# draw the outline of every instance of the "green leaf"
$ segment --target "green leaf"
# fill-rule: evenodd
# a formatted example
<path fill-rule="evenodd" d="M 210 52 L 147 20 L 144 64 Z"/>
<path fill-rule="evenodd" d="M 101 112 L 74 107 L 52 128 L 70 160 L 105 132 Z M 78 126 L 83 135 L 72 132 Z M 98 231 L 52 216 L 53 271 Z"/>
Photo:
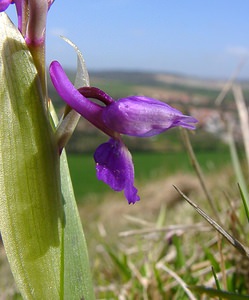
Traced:
<path fill-rule="evenodd" d="M 204 247 L 203 250 L 207 258 L 212 266 L 212 270 L 215 275 L 214 271 L 215 272 L 216 270 L 216 272 L 220 271 L 220 266 L 218 261 L 217 263 L 217 261 L 214 254 L 212 252 L 210 248 L 206 247 Z"/>
<path fill-rule="evenodd" d="M 128 263 L 127 255 L 125 254 L 118 255 L 116 251 L 112 250 L 108 245 L 105 245 L 105 249 L 109 256 L 111 257 L 112 261 L 116 266 L 121 277 L 121 274 L 125 280 L 127 280 L 131 279 L 132 274 L 129 266 Z"/>
<path fill-rule="evenodd" d="M 219 297 L 223 299 L 238 300 L 242 300 L 249 299 L 249 295 L 242 295 L 225 291 L 213 289 L 214 288 L 209 288 L 202 286 L 188 286 L 188 288 L 192 291 L 196 292 L 199 294 L 206 294 L 209 296 L 215 297 Z"/>
<path fill-rule="evenodd" d="M 247 219 L 248 223 L 249 221 L 249 208 L 247 203 L 248 203 L 240 186 L 240 184 L 238 184 L 239 190 L 241 197 L 244 207 L 245 212 Z"/>
<path fill-rule="evenodd" d="M 236 147 L 233 135 L 232 134 L 232 130 L 233 129 L 229 128 L 229 137 L 228 141 L 230 150 L 233 167 L 236 175 L 237 181 L 239 183 L 239 187 L 241 195 L 242 196 L 243 195 L 242 199 L 246 206 L 247 208 L 249 205 L 249 198 L 248 194 L 247 185 L 241 166 L 239 159 L 238 153 Z M 244 211 L 242 215 L 243 217 L 244 215 Z"/>
<path fill-rule="evenodd" d="M 0 228 L 9 262 L 18 287 L 24 299 L 61 299 L 61 246 L 63 214 L 60 189 L 59 156 L 53 133 L 44 108 L 39 78 L 30 53 L 21 35 L 5 14 L 1 12 L 0 20 L 0 114 Z"/>
<path fill-rule="evenodd" d="M 185 265 L 185 259 L 183 249 L 181 237 L 174 235 L 172 239 L 173 241 L 173 243 L 176 249 L 177 254 L 176 256 L 177 258 L 175 262 L 176 269 L 179 269 Z"/>
<path fill-rule="evenodd" d="M 61 177 L 62 191 L 64 203 L 65 222 L 64 235 L 64 276 L 64 299 L 76 300 L 81 299 L 88 300 L 95 299 L 93 291 L 92 281 L 90 268 L 87 247 L 76 203 L 69 173 L 65 151 L 62 152 L 61 159 Z"/>
<path fill-rule="evenodd" d="M 66 152 L 63 151 L 60 158 L 61 180 L 61 187 L 63 198 L 64 206 L 65 226 L 63 232 L 63 240 L 62 251 L 63 255 L 62 259 L 63 271 L 63 291 L 64 299 L 76 300 L 80 299 L 89 300 L 95 299 L 88 254 L 87 246 L 80 218 L 79 216 L 71 179 L 67 161 Z M 88 75 L 83 58 L 77 47 L 70 41 L 64 38 L 72 46 L 77 48 L 78 62 L 78 72 L 77 70 L 78 83 L 86 84 L 89 85 L 89 80 Z M 75 111 L 71 111 L 72 121 L 73 125 L 71 130 L 73 131 L 80 117 Z M 51 116 L 55 125 L 58 126 L 58 120 L 52 104 L 49 107 Z M 57 129 L 57 137 L 58 135 L 58 127 Z"/>
<path fill-rule="evenodd" d="M 212 271 L 216 285 L 218 291 L 219 290 L 220 292 L 221 289 L 219 281 L 215 271 L 212 265 Z M 220 300 L 221 300 L 220 296 L 219 299 Z"/>

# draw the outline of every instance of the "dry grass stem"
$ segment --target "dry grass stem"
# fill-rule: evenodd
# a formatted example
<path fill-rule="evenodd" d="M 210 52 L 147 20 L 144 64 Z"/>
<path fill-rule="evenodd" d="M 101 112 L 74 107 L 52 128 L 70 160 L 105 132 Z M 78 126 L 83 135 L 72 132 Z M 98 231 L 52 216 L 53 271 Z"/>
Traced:
<path fill-rule="evenodd" d="M 210 217 L 201 209 L 184 194 L 182 193 L 180 189 L 175 186 L 174 187 L 178 192 L 197 212 L 213 227 L 231 244 L 243 255 L 249 258 L 249 250 L 241 243 L 236 239 L 233 237 L 225 230 L 215 221 Z"/>
<path fill-rule="evenodd" d="M 225 275 L 227 276 L 234 273 L 235 271 L 236 273 L 236 267 L 232 267 L 228 269 L 225 269 Z M 213 276 L 209 281 L 206 282 L 206 286 L 216 286 L 215 279 Z M 224 276 L 223 272 L 218 272 L 220 273 L 216 273 L 216 277 L 219 281 L 220 280 L 225 277 Z"/>
<path fill-rule="evenodd" d="M 182 130 L 183 134 L 183 137 L 185 145 L 189 154 L 192 165 L 193 166 L 195 170 L 199 180 L 202 188 L 206 196 L 214 215 L 216 218 L 216 219 L 220 221 L 220 219 L 214 204 L 214 200 L 210 193 L 209 192 L 206 186 L 203 173 L 193 150 L 189 137 L 188 133 L 186 130 Z"/>
<path fill-rule="evenodd" d="M 146 220 L 136 217 L 129 215 L 124 215 L 124 218 L 127 220 L 139 225 L 146 226 L 153 226 L 156 225 L 152 222 L 150 222 Z"/>
<path fill-rule="evenodd" d="M 141 235 L 153 233 L 164 232 L 179 232 L 179 231 L 183 232 L 191 230 L 193 230 L 195 231 L 198 226 L 198 231 L 210 231 L 210 227 L 202 223 L 196 223 L 198 224 L 190 225 L 185 224 L 177 225 L 171 225 L 166 227 L 156 228 L 150 228 L 144 229 L 132 230 L 121 232 L 119 234 L 120 237 L 126 237 L 136 235 Z"/>
<path fill-rule="evenodd" d="M 242 133 L 245 150 L 247 161 L 248 169 L 249 171 L 249 141 L 248 136 L 249 138 L 249 120 L 248 111 L 243 94 L 241 86 L 236 84 L 235 86 L 235 83 L 232 87 L 233 92 L 235 101 L 237 108 L 239 116 L 241 129 Z"/>
<path fill-rule="evenodd" d="M 221 237 L 218 233 L 218 243 L 217 243 L 220 256 L 220 262 L 222 277 L 223 288 L 226 289 L 227 289 L 227 284 L 226 271 L 224 255 L 223 256 L 222 248 Z"/>
<path fill-rule="evenodd" d="M 173 271 L 165 265 L 159 262 L 156 266 L 159 269 L 163 270 L 169 274 L 171 276 L 179 283 L 185 292 L 188 296 L 190 300 L 197 300 L 197 299 L 187 287 L 186 283 Z"/>
<path fill-rule="evenodd" d="M 215 101 L 215 103 L 218 107 L 221 104 L 229 90 L 230 90 L 233 84 L 240 72 L 243 67 L 247 61 L 247 56 L 246 58 L 244 57 L 239 63 L 237 67 L 234 71 L 230 78 L 229 79 L 225 84 L 222 89 Z"/>

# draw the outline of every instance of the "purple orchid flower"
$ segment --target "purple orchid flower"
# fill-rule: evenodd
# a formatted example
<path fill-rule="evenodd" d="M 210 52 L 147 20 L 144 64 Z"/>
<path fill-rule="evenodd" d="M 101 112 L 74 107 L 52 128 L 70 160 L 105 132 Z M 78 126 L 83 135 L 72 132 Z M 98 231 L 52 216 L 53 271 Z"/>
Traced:
<path fill-rule="evenodd" d="M 4 0 L 0 1 L 0 12 L 5 11 L 12 2 L 12 0 Z"/>
<path fill-rule="evenodd" d="M 95 152 L 94 157 L 96 164 L 97 178 L 103 181 L 116 191 L 123 191 L 129 203 L 134 203 L 140 199 L 134 186 L 134 169 L 131 154 L 122 141 L 120 133 L 132 136 L 145 137 L 156 135 L 173 127 L 180 126 L 189 129 L 196 129 L 192 123 L 198 122 L 195 118 L 181 114 L 181 112 L 158 100 L 141 96 L 133 96 L 120 99 L 116 101 L 99 89 L 92 87 L 84 87 L 77 90 L 70 81 L 59 63 L 55 61 L 50 64 L 50 75 L 54 86 L 61 98 L 72 108 L 99 129 L 110 136 L 110 140 L 106 143 L 100 145 Z M 92 102 L 87 98 L 94 98 L 103 102 L 104 106 Z"/>
<path fill-rule="evenodd" d="M 190 129 L 196 129 L 191 123 L 196 123 L 196 119 L 184 115 L 179 111 L 164 103 L 158 100 L 142 96 L 131 96 L 129 97 L 120 99 L 116 102 L 113 102 L 104 109 L 102 115 L 103 120 L 107 127 L 112 128 L 113 130 L 126 135 L 141 137 L 148 137 L 157 135 L 171 128 L 179 126 Z"/>
<path fill-rule="evenodd" d="M 0 0 L 0 12 L 5 11 L 10 4 L 15 4 L 17 12 L 18 18 L 18 28 L 25 38 L 28 45 L 36 45 L 44 42 L 44 36 L 46 24 L 46 19 L 47 13 L 54 0 Z"/>
<path fill-rule="evenodd" d="M 45 103 L 47 102 L 46 95 L 46 84 L 45 61 L 45 36 L 47 16 L 48 11 L 55 0 L 0 0 L 0 12 L 5 11 L 10 4 L 15 4 L 18 18 L 18 28 L 24 38 L 29 49 L 33 57 L 41 82 Z"/>

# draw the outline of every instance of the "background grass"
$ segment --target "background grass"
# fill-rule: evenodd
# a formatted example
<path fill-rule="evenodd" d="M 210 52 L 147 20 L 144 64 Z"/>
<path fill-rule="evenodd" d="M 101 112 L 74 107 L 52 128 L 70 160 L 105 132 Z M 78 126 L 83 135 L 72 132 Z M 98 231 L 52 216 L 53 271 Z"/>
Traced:
<path fill-rule="evenodd" d="M 157 179 L 169 176 L 175 173 L 180 172 L 184 173 L 189 172 L 194 172 L 190 164 L 187 153 L 183 151 L 179 152 L 160 153 L 152 152 L 136 152 L 132 154 L 135 167 L 136 181 L 141 183 L 153 179 Z M 92 154 L 86 153 L 80 154 L 69 154 L 68 158 L 72 180 L 74 187 L 76 198 L 81 203 L 87 195 L 95 193 L 99 198 L 105 192 L 111 191 L 102 181 L 98 181 L 96 177 L 95 166 Z M 229 163 L 230 155 L 228 150 L 226 151 L 200 151 L 197 153 L 197 157 L 204 170 L 210 172 Z"/>
<path fill-rule="evenodd" d="M 92 126 L 80 123 L 69 144 L 68 157 L 72 180 L 87 241 L 93 274 L 96 295 L 98 299 L 173 299 L 190 299 L 177 279 L 177 275 L 186 285 L 198 285 L 216 288 L 215 276 L 221 289 L 234 293 L 249 294 L 249 261 L 223 239 L 177 194 L 171 184 L 176 185 L 212 217 L 212 211 L 196 177 L 181 139 L 180 131 L 175 128 L 152 139 L 124 139 L 133 156 L 136 174 L 135 179 L 140 192 L 145 191 L 142 201 L 134 206 L 127 204 L 123 195 L 116 193 L 96 178 L 93 156 L 94 151 L 99 144 L 107 140 L 106 136 L 101 135 L 92 130 Z M 238 239 L 248 245 L 248 221 L 241 210 L 242 205 L 237 184 L 238 181 L 232 169 L 231 157 L 223 136 L 206 132 L 200 127 L 189 137 L 205 178 L 205 183 L 214 200 L 221 225 Z M 208 102 L 198 103 L 171 103 L 185 107 L 187 113 L 190 106 L 195 105 L 216 110 L 214 101 L 220 91 L 216 88 L 208 89 L 200 87 L 193 88 L 188 86 L 158 82 L 151 74 L 119 74 L 115 73 L 105 76 L 98 73 L 90 77 L 93 85 L 103 88 L 115 98 L 119 98 L 132 94 L 140 93 L 140 86 L 184 92 L 191 99 L 200 95 L 208 98 Z M 4 249 L 0 247 L 0 290 L 12 295 L 9 299 L 19 299 L 15 291 L 14 281 L 8 266 Z M 221 111 L 236 113 L 231 91 L 224 101 Z M 64 103 L 55 92 L 49 92 L 60 114 Z M 240 164 L 246 168 L 243 150 L 240 144 Z M 235 142 L 239 145 L 240 131 L 235 131 Z M 204 300 L 212 298 L 198 295 L 196 299 Z M 249 93 L 248 86 L 244 92 L 247 102 Z"/>

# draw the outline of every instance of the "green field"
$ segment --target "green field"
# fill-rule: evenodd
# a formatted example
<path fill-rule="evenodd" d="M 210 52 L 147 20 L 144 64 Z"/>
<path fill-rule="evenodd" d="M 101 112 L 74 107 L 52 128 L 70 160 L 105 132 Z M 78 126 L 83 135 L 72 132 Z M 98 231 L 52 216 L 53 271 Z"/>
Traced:
<path fill-rule="evenodd" d="M 133 159 L 135 167 L 136 182 L 141 183 L 145 182 L 151 179 L 155 179 L 169 176 L 178 172 L 180 173 L 193 172 L 186 152 L 166 153 L 137 152 L 133 154 Z M 92 154 L 84 154 L 80 155 L 70 154 L 68 158 L 71 174 L 77 201 L 84 201 L 84 197 L 90 194 L 102 195 L 102 193 L 110 191 L 110 188 L 100 181 L 96 179 L 94 162 Z M 229 163 L 230 160 L 229 151 L 222 152 L 214 151 L 201 151 L 197 153 L 198 159 L 204 171 L 208 172 L 217 170 L 219 168 Z"/>

